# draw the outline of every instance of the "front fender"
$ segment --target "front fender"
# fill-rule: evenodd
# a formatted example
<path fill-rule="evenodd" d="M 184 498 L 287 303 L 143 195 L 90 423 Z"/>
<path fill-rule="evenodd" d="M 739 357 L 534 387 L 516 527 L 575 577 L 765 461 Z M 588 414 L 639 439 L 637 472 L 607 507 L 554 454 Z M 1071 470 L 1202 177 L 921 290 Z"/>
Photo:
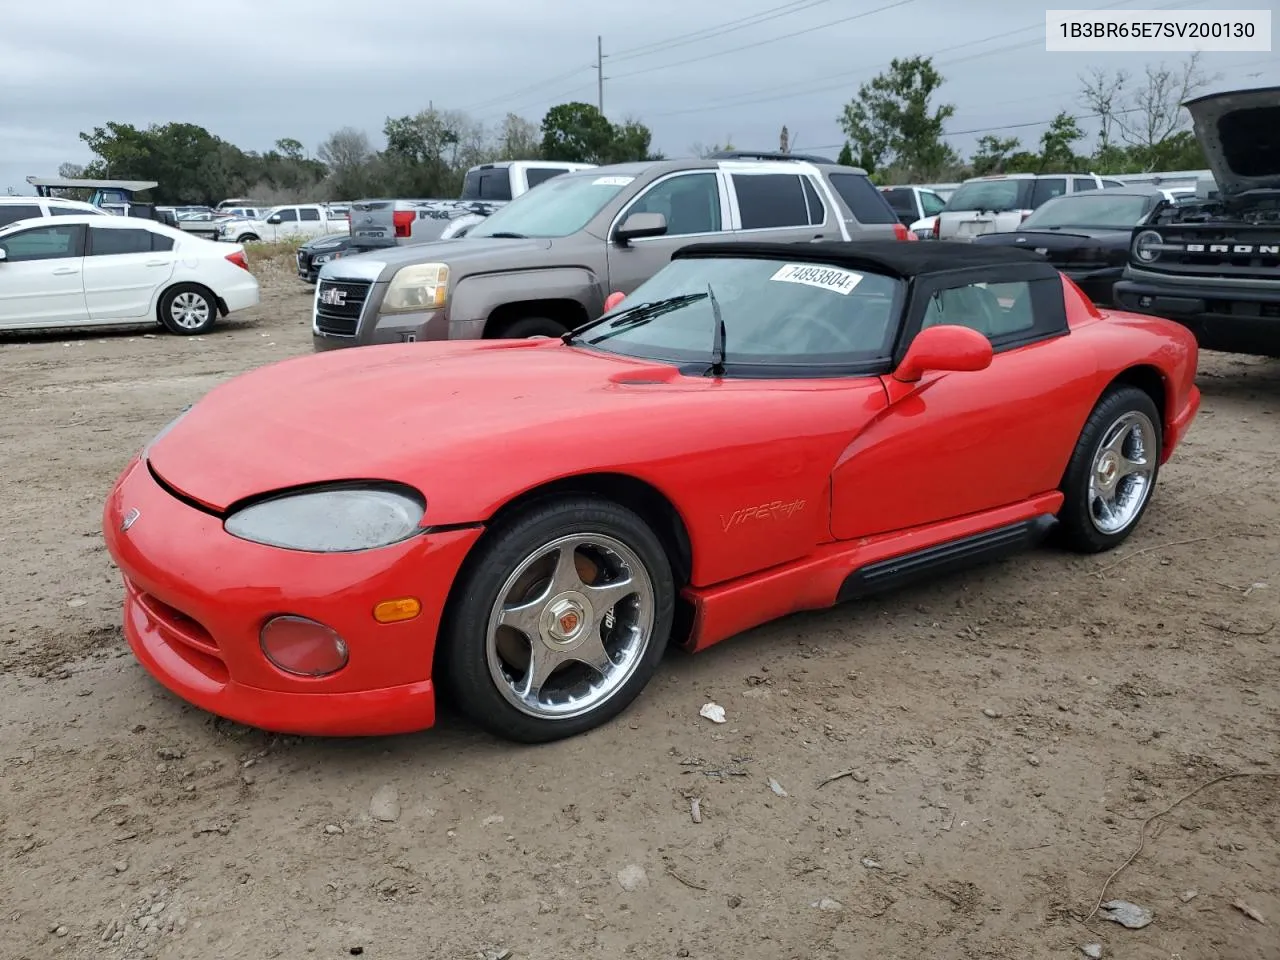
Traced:
<path fill-rule="evenodd" d="M 513 271 L 491 274 L 477 274 L 461 279 L 451 295 L 450 324 L 461 329 L 474 328 L 478 337 L 484 324 L 496 309 L 510 303 L 545 300 L 570 300 L 581 305 L 589 318 L 602 314 L 605 295 L 603 283 L 595 273 L 584 267 L 555 268 Z"/>

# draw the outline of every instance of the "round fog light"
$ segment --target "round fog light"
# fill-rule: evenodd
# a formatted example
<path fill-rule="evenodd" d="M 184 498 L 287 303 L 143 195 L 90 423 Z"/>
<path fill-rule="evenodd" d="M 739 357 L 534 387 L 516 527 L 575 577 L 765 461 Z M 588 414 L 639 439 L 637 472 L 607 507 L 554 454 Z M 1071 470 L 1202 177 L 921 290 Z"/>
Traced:
<path fill-rule="evenodd" d="M 348 648 L 342 638 L 330 627 L 306 618 L 288 615 L 272 618 L 261 628 L 260 645 L 264 654 L 273 665 L 285 672 L 299 676 L 322 677 L 336 672 L 346 665 L 348 658 Z"/>

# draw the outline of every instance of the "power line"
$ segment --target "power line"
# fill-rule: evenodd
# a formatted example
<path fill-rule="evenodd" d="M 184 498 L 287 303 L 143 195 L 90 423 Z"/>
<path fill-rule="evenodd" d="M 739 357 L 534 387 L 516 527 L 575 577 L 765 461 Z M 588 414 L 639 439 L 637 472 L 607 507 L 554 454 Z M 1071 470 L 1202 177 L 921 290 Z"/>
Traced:
<path fill-rule="evenodd" d="M 870 76 L 873 72 L 891 67 L 891 62 L 874 67 L 865 67 L 817 78 L 758 89 L 715 100 L 703 105 L 648 115 L 650 119 L 775 102 L 848 87 L 848 78 Z M 965 49 L 1033 30 L 1042 30 L 1045 24 L 1042 20 L 1032 24 L 979 39 L 937 49 L 925 55 L 930 58 L 946 53 Z M 950 65 L 1018 48 L 1037 45 L 1043 42 L 1038 39 L 938 64 L 939 66 Z M 1135 0 L 1119 0 L 1094 9 L 1100 12 L 1121 6 Z M 1166 5 L 1158 9 L 1174 9 L 1194 3 L 1199 0 L 1184 0 L 1178 3 Z M 790 92 L 778 92 L 789 87 L 804 87 Z M 815 81 L 826 85 L 818 87 L 811 86 Z M 767 96 L 757 96 L 767 91 Z"/>
<path fill-rule="evenodd" d="M 588 70 L 596 71 L 596 63 L 590 63 L 539 82 L 522 86 L 519 90 L 511 91 L 458 109 L 464 112 L 471 112 L 483 109 L 541 88 L 555 84 L 579 75 Z"/>
<path fill-rule="evenodd" d="M 612 78 L 616 80 L 695 63 L 700 63 L 713 58 L 754 48 L 814 32 L 818 30 L 864 18 L 869 16 L 916 2 L 916 0 L 895 0 L 895 2 L 857 14 L 826 22 L 793 32 L 772 37 L 749 44 L 709 53 L 696 57 L 625 73 Z"/>
<path fill-rule="evenodd" d="M 699 42 L 802 11 L 831 1 L 827 0 L 794 0 L 779 7 L 773 7 L 737 20 L 668 38 L 664 40 L 628 48 L 611 55 L 611 59 L 622 60 L 648 56 L 678 46 Z"/>

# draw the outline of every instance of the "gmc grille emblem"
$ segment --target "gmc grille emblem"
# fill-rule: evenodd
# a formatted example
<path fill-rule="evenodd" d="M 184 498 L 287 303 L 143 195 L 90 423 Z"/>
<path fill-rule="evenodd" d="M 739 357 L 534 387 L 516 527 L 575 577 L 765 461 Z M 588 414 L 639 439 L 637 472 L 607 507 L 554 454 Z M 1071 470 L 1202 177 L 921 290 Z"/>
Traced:
<path fill-rule="evenodd" d="M 1228 244 L 1187 244 L 1185 250 L 1190 253 L 1252 254 L 1271 255 L 1280 256 L 1280 245 Z"/>
<path fill-rule="evenodd" d="M 347 296 L 346 292 L 339 288 L 331 287 L 323 290 L 319 296 L 320 302 L 332 306 L 341 306 L 345 305 Z"/>

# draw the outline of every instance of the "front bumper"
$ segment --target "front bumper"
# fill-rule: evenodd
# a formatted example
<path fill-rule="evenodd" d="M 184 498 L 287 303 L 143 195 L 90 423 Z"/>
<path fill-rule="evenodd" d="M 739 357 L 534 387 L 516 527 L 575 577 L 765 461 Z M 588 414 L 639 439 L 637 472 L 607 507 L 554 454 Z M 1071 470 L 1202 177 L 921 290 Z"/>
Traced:
<path fill-rule="evenodd" d="M 394 546 L 356 553 L 327 555 L 281 550 L 240 540 L 224 532 L 221 519 L 180 502 L 157 483 L 145 462 L 137 458 L 122 474 L 104 506 L 103 527 L 107 547 L 125 579 L 124 631 L 132 651 L 148 672 L 171 692 L 205 710 L 240 723 L 280 733 L 347 736 L 380 735 L 422 730 L 435 724 L 435 696 L 430 670 L 441 612 L 463 559 L 480 534 L 479 527 L 425 534 Z M 257 636 L 267 618 L 292 613 L 325 623 L 345 638 L 350 662 L 335 674 L 320 678 L 297 677 L 277 669 L 262 654 Z M 422 602 L 422 613 L 412 621 L 380 625 L 371 615 L 377 601 L 412 595 Z M 127 531 L 122 529 L 123 518 L 134 509 L 139 514 Z"/>
<path fill-rule="evenodd" d="M 1114 285 L 1114 301 L 1123 310 L 1167 318 L 1185 326 L 1193 332 L 1201 349 L 1280 357 L 1280 284 L 1248 286 L 1237 283 L 1217 284 L 1198 279 L 1194 282 L 1169 281 L 1149 276 L 1136 277 L 1129 273 Z"/>

